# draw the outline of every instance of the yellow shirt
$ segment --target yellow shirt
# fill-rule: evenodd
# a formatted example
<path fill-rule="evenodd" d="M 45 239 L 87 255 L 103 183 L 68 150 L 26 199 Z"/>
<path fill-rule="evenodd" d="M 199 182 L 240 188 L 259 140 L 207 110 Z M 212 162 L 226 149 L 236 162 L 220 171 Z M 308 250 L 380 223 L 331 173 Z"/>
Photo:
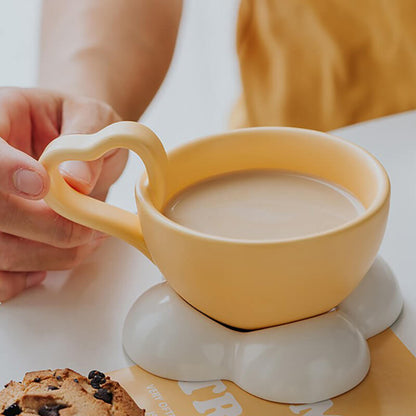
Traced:
<path fill-rule="evenodd" d="M 389 114 L 416 108 L 416 0 L 241 0 L 237 33 L 237 48 L 240 64 L 243 93 L 231 119 L 233 127 L 272 125 L 295 126 L 316 129 L 324 131 Z"/>

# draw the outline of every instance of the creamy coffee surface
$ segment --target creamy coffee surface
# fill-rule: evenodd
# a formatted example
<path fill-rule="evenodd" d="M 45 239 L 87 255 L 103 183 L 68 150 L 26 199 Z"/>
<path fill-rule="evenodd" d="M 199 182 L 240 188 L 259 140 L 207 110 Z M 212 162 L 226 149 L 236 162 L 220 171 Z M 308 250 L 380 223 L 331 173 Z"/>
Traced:
<path fill-rule="evenodd" d="M 317 178 L 278 170 L 260 170 L 234 173 L 216 177 L 189 187 L 170 200 L 164 210 L 166 216 L 177 223 L 197 231 L 215 236 L 237 239 L 262 240 L 270 240 L 294 238 L 330 230 L 355 218 L 365 210 L 362 205 L 353 195 L 333 184 Z"/>

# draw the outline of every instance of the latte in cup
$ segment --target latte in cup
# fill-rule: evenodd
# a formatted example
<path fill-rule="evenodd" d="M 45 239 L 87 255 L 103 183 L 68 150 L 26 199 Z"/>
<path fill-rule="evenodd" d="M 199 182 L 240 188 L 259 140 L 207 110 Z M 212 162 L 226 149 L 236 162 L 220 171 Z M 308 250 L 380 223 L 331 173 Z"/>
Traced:
<path fill-rule="evenodd" d="M 235 239 L 262 240 L 291 239 L 326 231 L 351 221 L 364 211 L 362 204 L 348 191 L 330 182 L 311 176 L 279 170 L 249 170 L 221 175 L 190 186 L 168 201 L 163 213 L 170 219 L 179 224 L 196 231 L 220 237 Z"/>

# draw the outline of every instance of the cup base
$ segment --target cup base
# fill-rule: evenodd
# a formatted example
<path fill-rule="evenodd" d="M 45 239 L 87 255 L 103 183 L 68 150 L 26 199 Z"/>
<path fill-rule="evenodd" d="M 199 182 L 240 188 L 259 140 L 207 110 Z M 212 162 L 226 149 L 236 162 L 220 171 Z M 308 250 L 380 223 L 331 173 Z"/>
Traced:
<path fill-rule="evenodd" d="M 185 301 L 165 282 L 155 285 L 140 296 L 130 310 L 126 318 L 123 331 L 123 345 L 128 356 L 143 369 L 161 377 L 184 381 L 204 381 L 216 379 L 230 380 L 249 393 L 267 400 L 285 403 L 309 403 L 328 399 L 350 390 L 364 379 L 370 367 L 370 355 L 366 340 L 388 328 L 397 318 L 402 310 L 403 302 L 397 281 L 392 271 L 385 261 L 378 257 L 357 288 L 334 310 L 319 316 L 269 328 L 244 332 L 231 329 L 211 319 L 198 311 Z"/>

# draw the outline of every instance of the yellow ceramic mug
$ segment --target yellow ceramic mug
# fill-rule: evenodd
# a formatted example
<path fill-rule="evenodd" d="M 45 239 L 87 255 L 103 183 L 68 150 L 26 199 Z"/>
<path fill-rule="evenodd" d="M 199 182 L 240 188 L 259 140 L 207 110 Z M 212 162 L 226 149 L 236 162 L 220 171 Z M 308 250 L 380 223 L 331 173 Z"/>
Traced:
<path fill-rule="evenodd" d="M 48 146 L 41 158 L 50 175 L 52 185 L 45 201 L 58 213 L 76 222 L 116 236 L 135 246 L 156 264 L 170 284 L 185 300 L 204 313 L 219 321 L 235 327 L 249 329 L 271 326 L 305 318 L 325 312 L 336 306 L 357 286 L 374 260 L 383 236 L 388 213 L 390 188 L 387 174 L 379 162 L 364 150 L 348 142 L 324 133 L 296 128 L 256 128 L 233 131 L 197 140 L 176 149 L 167 156 L 162 145 L 154 133 L 144 126 L 133 122 L 121 122 L 112 125 L 95 134 L 62 136 Z M 266 241 L 234 240 L 201 233 L 175 223 L 162 214 L 164 206 L 169 199 L 183 189 L 197 182 L 216 175 L 249 169 L 282 169 L 320 177 L 340 185 L 354 194 L 364 204 L 365 212 L 346 224 L 322 233 L 286 240 Z M 94 160 L 109 150 L 120 147 L 130 148 L 141 157 L 146 167 L 147 173 L 136 186 L 138 216 L 83 195 L 68 186 L 58 171 L 59 164 L 66 160 Z"/>

